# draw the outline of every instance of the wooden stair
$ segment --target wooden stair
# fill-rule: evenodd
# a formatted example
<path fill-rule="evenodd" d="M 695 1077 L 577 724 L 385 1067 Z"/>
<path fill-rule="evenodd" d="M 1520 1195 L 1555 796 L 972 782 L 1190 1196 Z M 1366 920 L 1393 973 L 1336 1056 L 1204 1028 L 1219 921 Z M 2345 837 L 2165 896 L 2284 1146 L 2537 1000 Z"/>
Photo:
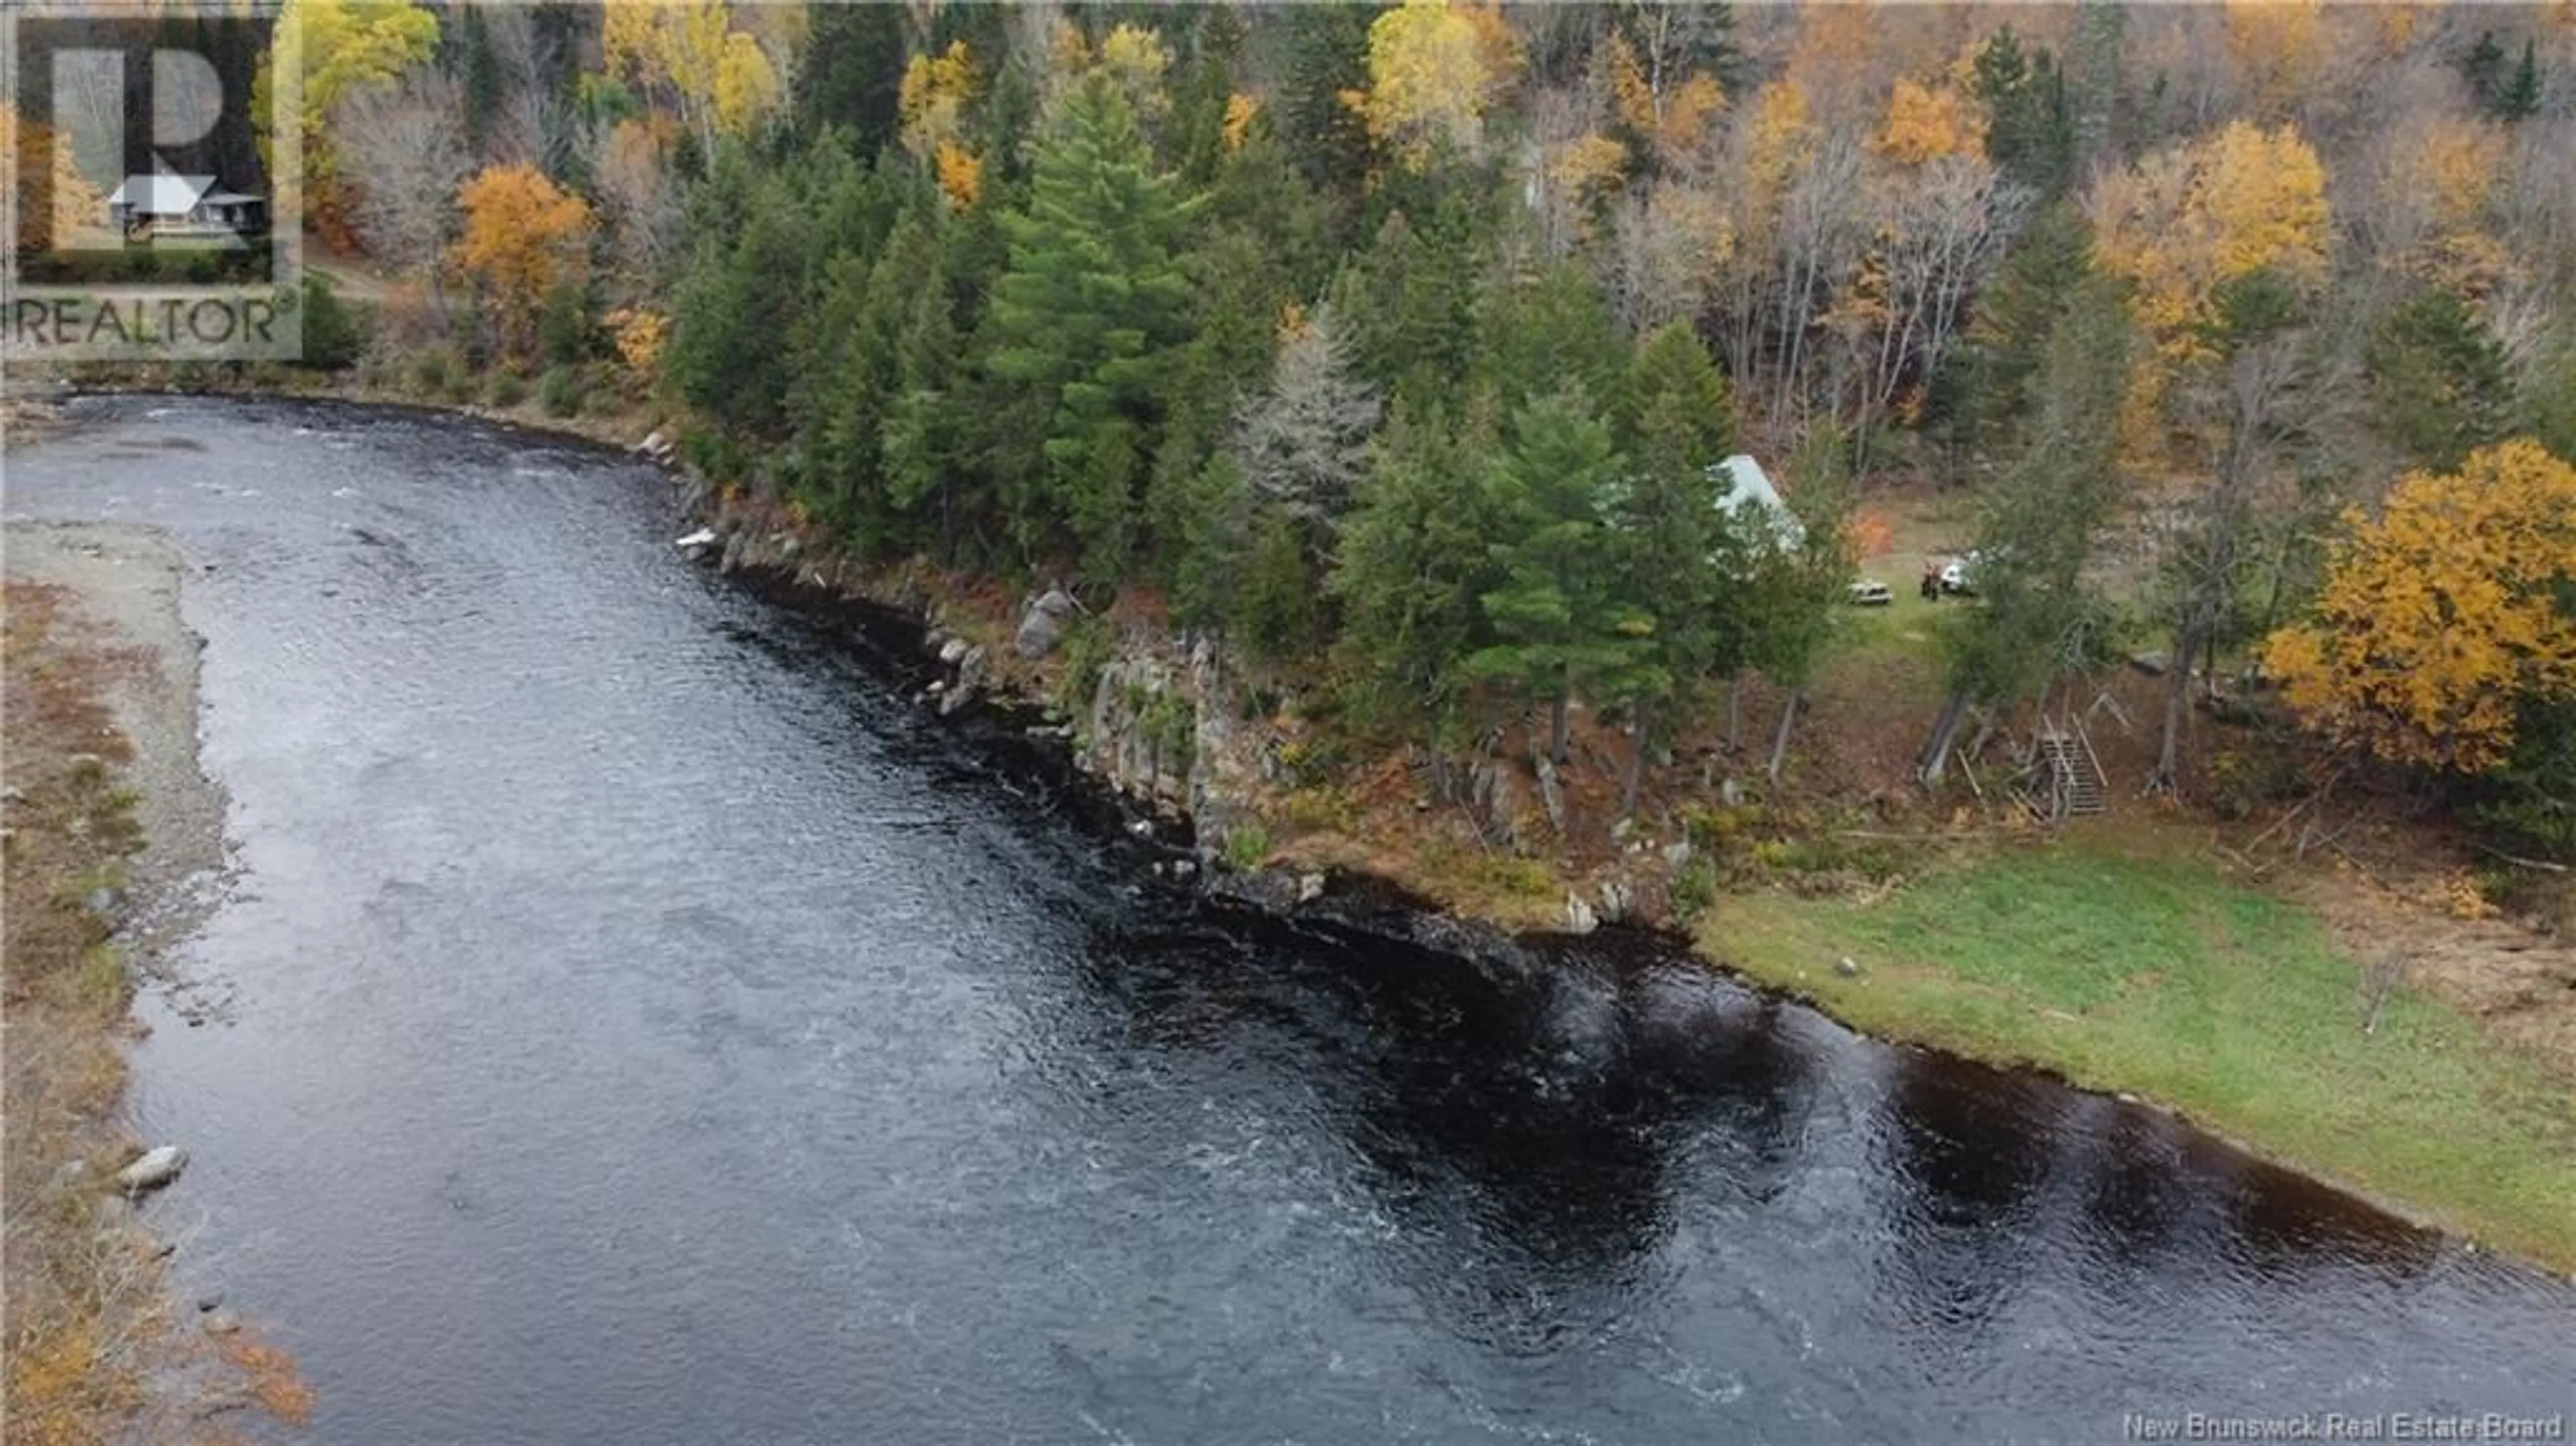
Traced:
<path fill-rule="evenodd" d="M 2037 738 L 2037 764 L 2049 816 L 2054 819 L 2102 813 L 2107 782 L 2088 740 L 2079 727 L 2073 734 L 2045 727 Z"/>

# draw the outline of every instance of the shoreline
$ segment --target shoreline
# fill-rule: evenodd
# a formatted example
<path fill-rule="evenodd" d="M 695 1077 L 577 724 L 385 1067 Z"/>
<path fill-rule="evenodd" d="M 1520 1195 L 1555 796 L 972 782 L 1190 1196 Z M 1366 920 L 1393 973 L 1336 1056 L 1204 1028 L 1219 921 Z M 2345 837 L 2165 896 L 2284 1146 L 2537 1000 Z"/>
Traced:
<path fill-rule="evenodd" d="M 1169 830 L 1200 834 L 1186 868 L 1175 847 L 1151 867 L 1155 876 L 1187 880 L 1201 893 L 1291 924 L 1320 926 L 1403 944 L 1519 963 L 1525 936 L 1583 931 L 1538 929 L 1414 894 L 1398 880 L 1331 862 L 1263 860 L 1252 868 L 1232 868 L 1203 815 L 1222 810 L 1194 766 L 1178 790 L 1159 762 L 1143 771 L 1098 766 L 1101 739 L 1082 741 L 1073 725 L 1031 725 L 1035 717 L 1084 717 L 1078 701 L 1057 696 L 1045 671 L 969 662 L 970 655 L 1005 655 L 1008 640 L 943 607 L 914 568 L 866 567 L 783 531 L 682 463 L 663 467 L 683 489 L 687 525 L 705 524 L 719 535 L 701 563 L 779 604 L 861 630 L 888 661 L 929 682 L 916 700 L 942 714 L 989 715 L 995 740 L 1040 750 L 1087 777 L 1136 838 Z M 2407 1225 L 2482 1249 L 2481 1232 L 2444 1209 L 2399 1198 L 2289 1149 L 2270 1146 L 2144 1090 L 2084 1082 L 2056 1061 L 1961 1048 L 1935 1030 L 1880 1018 L 1868 1029 L 1795 970 L 1721 957 L 1703 945 L 1699 928 L 1623 924 L 1643 930 L 1660 946 L 1766 996 L 1798 1003 L 1855 1035 L 1951 1056 L 1999 1073 L 2038 1076 L 2070 1090 L 2151 1109 L 2245 1157 L 2300 1175 Z M 147 394 L 235 396 L 394 408 L 459 417 L 637 456 L 641 445 L 608 434 L 605 423 L 588 430 L 549 426 L 479 408 L 376 398 L 349 389 L 174 392 L 152 387 Z M 2576 1281 L 2576 1260 L 2517 1243 L 2504 1247 L 2546 1273 Z M 82 386 L 67 396 L 137 393 Z"/>
<path fill-rule="evenodd" d="M 293 1424 L 311 1404 L 289 1358 L 264 1344 L 236 1311 L 180 1305 L 163 1264 L 185 1241 L 164 1231 L 148 1197 L 180 1176 L 185 1159 L 140 1185 L 122 1173 L 163 1142 L 134 1135 L 126 1047 L 149 1031 L 132 1010 L 140 987 L 186 988 L 172 964 L 177 948 L 214 909 L 226 878 L 225 795 L 202 770 L 198 749 L 200 638 L 187 628 L 180 607 L 185 561 L 159 529 L 129 524 L 9 521 L 1 534 L 9 603 L 9 928 L 10 1272 L 18 1323 L 9 1340 L 12 1409 L 32 1439 L 196 1438 L 211 1415 L 252 1406 Z"/>

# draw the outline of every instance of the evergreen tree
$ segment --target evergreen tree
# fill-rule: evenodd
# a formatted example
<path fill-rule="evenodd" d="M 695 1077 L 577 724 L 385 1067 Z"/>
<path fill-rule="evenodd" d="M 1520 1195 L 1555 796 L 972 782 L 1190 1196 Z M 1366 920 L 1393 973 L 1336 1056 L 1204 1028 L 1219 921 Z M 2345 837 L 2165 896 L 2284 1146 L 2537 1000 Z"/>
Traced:
<path fill-rule="evenodd" d="M 1569 386 L 1577 387 L 1601 414 L 1614 417 L 1621 412 L 1631 351 L 1591 269 L 1570 261 L 1551 267 L 1532 280 L 1502 285 L 1486 294 L 1477 325 L 1478 373 L 1495 388 L 1504 406 L 1515 413 L 1535 399 Z"/>
<path fill-rule="evenodd" d="M 1245 129 L 1241 144 L 1223 158 L 1208 198 L 1206 220 L 1213 231 L 1236 230 L 1256 238 L 1288 297 L 1304 300 L 1322 293 L 1337 261 L 1327 205 L 1292 162 L 1285 145 L 1264 112 L 1255 114 Z"/>
<path fill-rule="evenodd" d="M 1233 636 L 1245 643 L 1255 655 L 1276 661 L 1307 656 L 1320 642 L 1323 619 L 1309 557 L 1306 529 L 1277 503 L 1256 503 L 1242 565 L 1234 581 L 1227 620 Z"/>
<path fill-rule="evenodd" d="M 1996 32 L 1974 58 L 1971 90 L 1988 109 L 1987 153 L 2007 176 L 2030 188 L 2043 201 L 2063 196 L 2072 180 L 2077 137 L 2065 80 L 2052 54 L 2044 46 L 2027 53 L 2008 23 Z"/>
<path fill-rule="evenodd" d="M 1727 539 L 1711 470 L 1734 449 L 1735 427 L 1724 379 L 1704 346 L 1686 323 L 1673 323 L 1646 337 L 1637 350 L 1627 391 L 1630 405 L 1621 430 L 1628 464 L 1614 493 L 1618 598 L 1628 613 L 1651 624 L 1638 639 L 1641 666 L 1623 673 L 1615 700 L 1629 710 L 1633 748 L 1623 789 L 1623 814 L 1634 813 L 1658 725 L 1731 655 L 1741 657 L 1729 627 L 1740 618 L 1728 595 Z"/>
<path fill-rule="evenodd" d="M 1434 744 L 1452 740 L 1463 719 L 1464 661 L 1484 639 L 1480 598 L 1494 580 L 1488 495 L 1475 464 L 1491 442 L 1492 427 L 1481 404 L 1456 431 L 1437 409 L 1420 411 L 1398 403 L 1373 447 L 1373 461 L 1342 531 L 1338 566 L 1327 586 L 1343 617 L 1341 650 L 1362 717 L 1423 727 Z"/>
<path fill-rule="evenodd" d="M 2507 122 L 2516 122 L 2537 114 L 2541 105 L 2542 91 L 2534 40 L 2526 38 L 2519 62 L 2512 76 L 2497 93 L 2493 106 L 2494 115 Z"/>
<path fill-rule="evenodd" d="M 2492 30 L 2483 30 L 2460 63 L 2472 95 L 2481 108 L 2493 112 L 2503 91 L 2504 52 L 2497 42 Z"/>
<path fill-rule="evenodd" d="M 1478 678 L 1501 682 L 1549 706 L 1549 757 L 1562 764 L 1568 756 L 1568 714 L 1572 697 L 1651 691 L 1651 653 L 1642 645 L 1652 621 L 1621 598 L 1618 540 L 1606 525 L 1622 466 L 1609 428 L 1577 392 L 1541 398 L 1516 416 L 1510 445 L 1488 470 L 1488 512 L 1497 525 L 1491 549 L 1500 577 L 1479 599 L 1494 641 L 1467 657 L 1468 672 Z"/>
<path fill-rule="evenodd" d="M 453 32 L 458 41 L 454 69 L 461 87 L 462 119 L 469 153 L 480 158 L 486 152 L 492 120 L 500 114 L 503 98 L 503 79 L 488 27 L 478 5 L 467 4 Z"/>
<path fill-rule="evenodd" d="M 1166 369 L 1162 383 L 1168 411 L 1145 502 L 1155 575 L 1177 591 L 1192 549 L 1218 547 L 1221 567 L 1239 566 L 1249 541 L 1250 513 L 1230 509 L 1222 519 L 1200 515 L 1208 495 L 1203 489 L 1210 458 L 1227 445 L 1236 409 L 1246 392 L 1262 387 L 1286 294 L 1258 236 L 1239 228 L 1217 228 L 1183 260 L 1192 284 L 1191 338 Z M 1202 613 L 1191 618 L 1195 624 L 1223 623 L 1220 614 Z"/>
<path fill-rule="evenodd" d="M 1353 3 L 1292 6 L 1287 18 L 1289 54 L 1280 105 L 1283 137 L 1311 185 L 1326 196 L 1356 185 L 1370 170 L 1370 144 L 1364 119 L 1343 100 L 1346 95 L 1364 90 L 1368 83 L 1367 60 L 1369 30 L 1383 6 Z"/>
<path fill-rule="evenodd" d="M 934 538 L 941 558 L 956 562 L 970 498 L 964 461 L 953 439 L 961 431 L 955 397 L 959 381 L 958 330 L 948 252 L 949 226 L 938 203 L 928 204 L 914 235 L 892 238 L 871 279 L 874 289 L 903 298 L 903 310 L 892 342 L 892 389 L 879 419 L 879 451 L 888 500 L 895 510 L 914 521 L 913 535 Z"/>
<path fill-rule="evenodd" d="M 1242 16 L 1231 6 L 1210 6 L 1191 12 L 1174 78 L 1172 114 L 1167 129 L 1176 169 L 1185 185 L 1202 190 L 1214 187 L 1229 155 L 1227 126 L 1246 39 Z"/>
<path fill-rule="evenodd" d="M 2518 423 L 2523 430 L 2561 459 L 2576 463 L 2576 318 L 2560 324 L 2555 335 L 2544 340 L 2535 350 L 2521 390 Z"/>
<path fill-rule="evenodd" d="M 1982 501 L 1977 536 L 1979 606 L 1954 613 L 1944 638 L 1952 690 L 1921 760 L 1926 782 L 1940 779 L 1968 705 L 2006 702 L 2071 666 L 2091 661 L 2108 639 L 2108 609 L 2083 579 L 2096 539 L 2121 500 L 2117 425 L 2131 377 L 2135 333 L 2118 285 L 2098 276 L 2076 286 L 2055 320 L 2034 386 L 2036 412 L 2020 457 Z"/>
<path fill-rule="evenodd" d="M 2373 414 L 2379 431 L 2415 465 L 2437 471 L 2455 471 L 2473 449 L 2501 439 L 2509 429 L 2513 399 L 2502 345 L 2462 299 L 2446 289 L 2427 289 L 2389 314 L 2373 332 L 2364 356 Z"/>
<path fill-rule="evenodd" d="M 1176 621 L 1188 628 L 1259 627 L 1258 621 L 1243 618 L 1236 610 L 1237 592 L 1254 531 L 1254 496 L 1231 452 L 1217 449 L 1188 477 L 1164 485 L 1164 510 L 1173 539 L 1170 586 L 1171 611 Z"/>
<path fill-rule="evenodd" d="M 811 8 L 811 32 L 798 73 L 794 103 L 795 128 L 810 138 L 833 126 L 846 130 L 858 155 L 873 157 L 895 136 L 898 119 L 898 92 L 906 60 L 903 7 L 877 4 L 830 4 Z"/>
<path fill-rule="evenodd" d="M 1806 704 L 1805 688 L 1830 637 L 1855 565 L 1848 523 L 1853 500 L 1852 439 L 1828 423 L 1806 433 L 1789 465 L 1791 515 L 1785 522 L 1743 509 L 1729 519 L 1737 609 L 1741 614 L 1729 638 L 1743 648 L 1741 665 L 1760 670 L 1786 693 L 1766 771 L 1775 782 L 1782 771 L 1796 718 Z"/>
<path fill-rule="evenodd" d="M 810 309 L 806 285 L 809 220 L 781 177 L 769 174 L 738 188 L 748 198 L 738 222 L 711 229 L 694 252 L 674 296 L 674 333 L 667 356 L 667 370 L 689 402 L 744 436 L 771 437 L 780 433 L 794 385 L 794 341 Z M 734 190 L 732 183 L 717 181 L 708 188 Z"/>
<path fill-rule="evenodd" d="M 1931 383 L 1930 431 L 1942 440 L 1956 462 L 1962 455 L 1972 460 L 2008 444 L 2032 404 L 2031 383 L 2037 375 L 2053 327 L 2069 296 L 2093 271 L 2089 224 L 2071 205 L 2060 204 L 2040 213 L 1983 293 L 1962 344 L 1951 351 Z"/>
<path fill-rule="evenodd" d="M 1039 139 L 1028 211 L 1006 217 L 1011 262 L 995 288 L 992 374 L 1049 402 L 1040 475 L 1003 479 L 1025 546 L 1046 541 L 1033 527 L 1060 523 L 1077 543 L 1084 566 L 1096 577 L 1117 577 L 1133 546 L 1135 494 L 1164 406 L 1156 382 L 1186 330 L 1189 283 L 1178 259 L 1195 203 L 1183 200 L 1172 178 L 1158 171 L 1128 102 L 1111 78 L 1095 70 L 1069 93 Z"/>
<path fill-rule="evenodd" d="M 1389 397 L 1409 396 L 1421 404 L 1448 400 L 1464 382 L 1477 347 L 1476 302 L 1482 255 L 1467 208 L 1453 201 L 1427 230 L 1417 231 L 1405 212 L 1389 214 L 1370 246 L 1336 279 L 1333 306 L 1348 326 L 1360 372 Z"/>

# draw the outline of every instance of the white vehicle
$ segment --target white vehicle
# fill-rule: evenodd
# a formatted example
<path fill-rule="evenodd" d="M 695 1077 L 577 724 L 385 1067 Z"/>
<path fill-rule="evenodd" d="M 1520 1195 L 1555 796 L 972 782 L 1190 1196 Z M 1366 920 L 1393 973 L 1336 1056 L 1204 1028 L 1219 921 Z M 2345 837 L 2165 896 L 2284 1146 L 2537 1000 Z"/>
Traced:
<path fill-rule="evenodd" d="M 1975 572 L 1982 555 L 1973 551 L 1963 556 L 1953 559 L 1942 568 L 1938 576 L 1939 585 L 1944 594 L 1967 596 L 1976 594 Z"/>

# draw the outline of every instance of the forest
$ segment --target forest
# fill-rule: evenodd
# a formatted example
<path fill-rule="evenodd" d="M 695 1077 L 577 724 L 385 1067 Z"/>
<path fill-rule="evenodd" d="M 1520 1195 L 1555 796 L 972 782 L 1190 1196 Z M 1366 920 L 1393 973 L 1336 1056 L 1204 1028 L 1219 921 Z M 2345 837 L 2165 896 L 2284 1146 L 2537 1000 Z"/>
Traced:
<path fill-rule="evenodd" d="M 1680 728 L 1752 676 L 1784 693 L 1774 777 L 1805 680 L 1833 645 L 1882 497 L 1935 495 L 1968 519 L 1978 598 L 1939 619 L 1940 704 L 1923 718 L 1916 776 L 1940 783 L 1970 723 L 2151 647 L 2169 664 L 2150 793 L 2182 786 L 2195 688 L 2224 673 L 2283 701 L 2322 756 L 2415 779 L 2521 854 L 2576 853 L 2576 5 L 1824 6 L 1606 5 L 664 4 L 529 7 L 288 0 L 304 38 L 305 211 L 326 246 L 394 280 L 334 360 L 433 391 L 678 413 L 696 466 L 788 507 L 851 551 L 1129 599 L 1282 679 L 1337 726 L 1450 754 L 1523 722 L 1562 764 L 1573 710 L 1625 735 L 1622 812 L 1633 811 Z M 1786 510 L 1716 505 L 1737 452 L 1779 476 Z"/>

